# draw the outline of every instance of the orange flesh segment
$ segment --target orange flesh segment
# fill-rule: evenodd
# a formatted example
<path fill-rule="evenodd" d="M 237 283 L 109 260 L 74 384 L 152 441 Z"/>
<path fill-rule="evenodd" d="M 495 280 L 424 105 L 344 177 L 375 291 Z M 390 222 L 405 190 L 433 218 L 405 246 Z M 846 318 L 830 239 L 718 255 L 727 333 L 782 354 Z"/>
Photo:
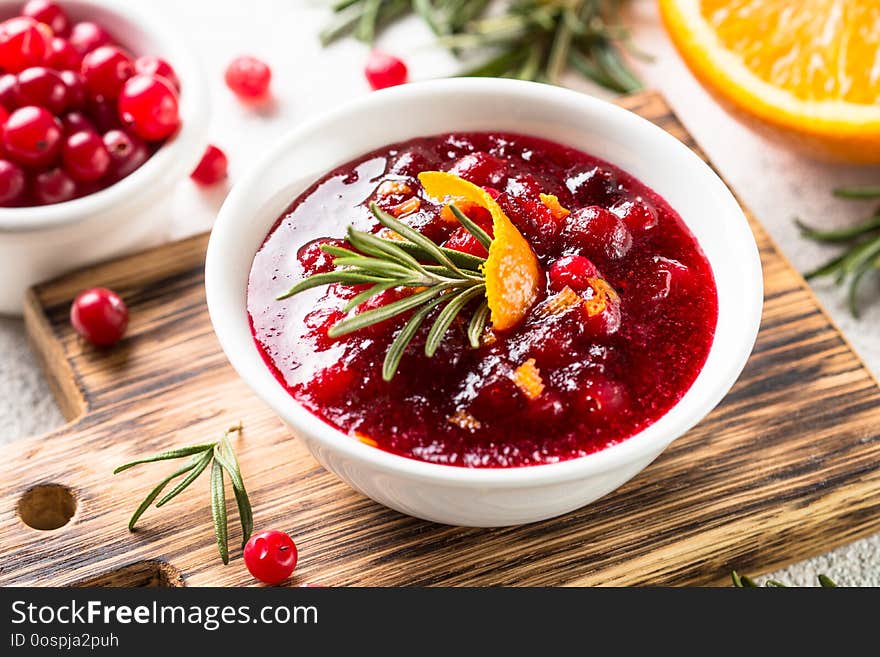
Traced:
<path fill-rule="evenodd" d="M 545 387 L 534 358 L 530 358 L 514 370 L 512 377 L 515 384 L 528 398 L 533 400 L 538 398 L 543 392 Z"/>
<path fill-rule="evenodd" d="M 557 196 L 554 195 L 541 193 L 539 197 L 541 201 L 550 211 L 552 217 L 557 220 L 562 219 L 570 215 L 570 210 L 561 205 Z"/>
<path fill-rule="evenodd" d="M 537 258 L 529 244 L 495 201 L 485 190 L 448 172 L 429 171 L 420 173 L 418 177 L 426 193 L 436 199 L 443 199 L 447 197 L 460 198 L 477 204 L 489 211 L 493 220 L 493 237 L 483 271 L 486 281 L 486 296 L 490 312 L 490 320 L 494 329 L 504 331 L 514 327 L 523 319 L 538 298 L 542 274 Z"/>

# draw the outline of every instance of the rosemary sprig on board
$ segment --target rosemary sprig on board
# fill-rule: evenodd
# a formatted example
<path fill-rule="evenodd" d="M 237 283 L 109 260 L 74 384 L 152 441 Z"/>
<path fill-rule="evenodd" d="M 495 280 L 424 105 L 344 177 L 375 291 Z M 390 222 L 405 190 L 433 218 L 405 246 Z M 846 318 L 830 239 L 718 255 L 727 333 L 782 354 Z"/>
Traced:
<path fill-rule="evenodd" d="M 734 588 L 758 588 L 761 586 L 748 576 L 738 574 L 736 571 L 731 571 L 731 577 Z M 836 583 L 824 574 L 820 574 L 817 578 L 821 587 L 826 588 L 835 588 L 839 586 Z M 767 580 L 762 586 L 772 588 L 787 588 L 788 586 L 776 580 Z"/>
<path fill-rule="evenodd" d="M 228 476 L 232 485 L 238 508 L 244 546 L 253 531 L 253 518 L 251 506 L 244 484 L 239 465 L 230 441 L 230 434 L 242 432 L 242 425 L 238 424 L 226 431 L 222 439 L 216 442 L 175 449 L 124 464 L 114 470 L 114 475 L 140 464 L 186 458 L 183 466 L 161 481 L 143 500 L 130 519 L 128 527 L 132 532 L 138 520 L 173 480 L 184 477 L 154 505 L 159 508 L 178 496 L 211 465 L 210 482 L 212 515 L 219 552 L 224 564 L 228 563 L 228 539 L 227 532 L 228 518 L 223 477 Z"/>
<path fill-rule="evenodd" d="M 467 330 L 469 342 L 473 348 L 479 347 L 479 338 L 488 320 L 485 279 L 481 269 L 486 259 L 444 248 L 372 203 L 371 211 L 381 224 L 399 239 L 386 239 L 349 227 L 346 240 L 356 250 L 325 244 L 321 249 L 334 257 L 334 271 L 309 276 L 278 297 L 280 301 L 317 286 L 337 283 L 348 285 L 370 285 L 367 289 L 351 298 L 343 310 L 350 313 L 368 300 L 393 288 L 415 288 L 414 293 L 380 307 L 351 315 L 333 325 L 328 332 L 329 337 L 338 337 L 385 321 L 409 311 L 414 312 L 392 342 L 385 357 L 382 374 L 384 380 L 390 381 L 396 372 L 403 354 L 419 329 L 435 309 L 440 309 L 427 336 L 424 351 L 429 358 L 433 356 L 456 317 L 468 308 L 472 308 Z M 454 206 L 450 205 L 452 212 L 463 226 L 488 250 L 491 243 L 490 236 Z"/>
<path fill-rule="evenodd" d="M 874 214 L 859 224 L 847 228 L 823 231 L 810 227 L 799 220 L 795 220 L 803 236 L 818 242 L 847 245 L 843 253 L 804 275 L 808 279 L 829 276 L 833 276 L 837 285 L 848 284 L 847 301 L 851 313 L 854 317 L 859 318 L 858 295 L 859 287 L 868 273 L 880 270 L 880 207 Z M 846 199 L 880 199 L 880 186 L 866 187 L 840 188 L 833 191 L 835 196 Z"/>
<path fill-rule="evenodd" d="M 491 3 L 484 0 L 337 0 L 331 5 L 335 18 L 320 35 L 324 45 L 350 34 L 367 43 L 372 43 L 382 28 L 402 17 L 414 12 L 419 15 L 439 38 L 439 42 L 457 54 L 479 52 L 484 62 L 461 75 L 487 77 L 509 77 L 558 84 L 563 73 L 570 68 L 605 88 L 619 92 L 630 92 L 640 88 L 641 84 L 621 58 L 619 48 L 624 47 L 637 56 L 643 56 L 632 47 L 627 30 L 621 26 L 618 11 L 622 0 L 511 0 L 501 3 L 499 12 L 487 11 Z"/>

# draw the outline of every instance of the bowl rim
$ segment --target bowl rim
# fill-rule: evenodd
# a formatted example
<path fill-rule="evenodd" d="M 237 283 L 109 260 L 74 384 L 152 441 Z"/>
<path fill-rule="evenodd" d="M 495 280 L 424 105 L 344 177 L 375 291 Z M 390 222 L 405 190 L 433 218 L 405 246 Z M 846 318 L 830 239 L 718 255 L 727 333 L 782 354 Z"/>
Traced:
<path fill-rule="evenodd" d="M 142 166 L 121 180 L 101 190 L 79 198 L 51 205 L 0 208 L 0 232 L 11 235 L 33 231 L 44 231 L 84 222 L 109 208 L 124 206 L 133 195 L 138 195 L 148 190 L 171 169 L 194 168 L 202 154 L 208 122 L 208 86 L 199 61 L 184 39 L 168 21 L 161 21 L 151 12 L 144 11 L 133 3 L 120 3 L 109 0 L 70 0 L 68 4 L 76 6 L 93 6 L 109 14 L 114 14 L 125 22 L 138 26 L 161 46 L 162 51 L 167 53 L 181 82 L 180 111 L 182 120 L 180 129 L 153 154 Z M 23 3 L 18 0 L 0 0 L 0 11 L 9 6 L 17 7 Z"/>
<path fill-rule="evenodd" d="M 673 441 L 695 426 L 724 398 L 741 373 L 752 350 L 759 329 L 763 305 L 763 276 L 758 248 L 744 212 L 730 190 L 709 165 L 675 137 L 653 123 L 617 105 L 572 90 L 519 80 L 476 78 L 457 78 L 413 83 L 368 94 L 303 123 L 280 140 L 273 149 L 234 186 L 220 210 L 209 241 L 205 275 L 207 303 L 213 327 L 226 356 L 243 381 L 290 426 L 295 435 L 304 435 L 331 449 L 380 471 L 408 478 L 463 487 L 520 488 L 581 479 L 656 457 Z M 241 343 L 234 324 L 248 321 L 246 306 L 234 301 L 223 276 L 227 258 L 239 245 L 233 237 L 238 222 L 249 227 L 254 223 L 243 220 L 266 199 L 251 199 L 248 192 L 275 162 L 305 136 L 320 131 L 323 126 L 377 105 L 382 106 L 420 95 L 465 94 L 470 91 L 493 92 L 514 97 L 522 95 L 547 104 L 579 105 L 593 112 L 603 112 L 631 128 L 651 134 L 658 145 L 690 160 L 706 176 L 699 185 L 708 187 L 725 203 L 724 211 L 738 220 L 732 228 L 748 249 L 740 262 L 743 286 L 752 292 L 749 306 L 736 309 L 744 328 L 731 355 L 719 366 L 710 391 L 704 392 L 698 404 L 674 427 L 665 428 L 661 421 L 675 411 L 694 389 L 698 379 L 669 411 L 643 430 L 603 450 L 555 463 L 505 468 L 471 468 L 425 462 L 366 445 L 330 425 L 306 409 L 277 382 L 262 359 L 248 330 L 248 345 Z M 717 345 L 717 328 L 706 363 Z M 342 161 L 352 160 L 363 153 L 352 153 Z M 275 384 L 267 386 L 266 373 Z M 261 368 L 264 374 L 254 375 Z"/>

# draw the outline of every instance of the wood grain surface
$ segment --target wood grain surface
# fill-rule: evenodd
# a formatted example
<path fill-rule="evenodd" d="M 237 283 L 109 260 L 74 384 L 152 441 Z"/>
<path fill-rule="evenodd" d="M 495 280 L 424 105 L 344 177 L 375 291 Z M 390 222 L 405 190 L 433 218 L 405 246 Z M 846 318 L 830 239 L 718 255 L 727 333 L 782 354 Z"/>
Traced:
<path fill-rule="evenodd" d="M 127 518 L 148 491 L 173 465 L 145 465 L 115 477 L 110 474 L 117 464 L 168 448 L 216 439 L 230 425 L 242 419 L 246 430 L 235 442 L 253 504 L 257 528 L 289 530 L 300 548 L 301 561 L 291 585 L 657 585 L 712 584 L 725 581 L 731 568 L 757 575 L 880 530 L 880 389 L 804 284 L 757 223 L 752 223 L 765 268 L 766 306 L 756 349 L 740 381 L 714 412 L 627 485 L 590 506 L 560 518 L 526 526 L 493 530 L 446 527 L 406 517 L 364 498 L 321 469 L 303 447 L 231 371 L 213 335 L 205 306 L 203 283 L 204 235 L 85 270 L 32 290 L 25 317 L 30 335 L 69 425 L 49 434 L 11 444 L 0 467 L 0 585 L 253 585 L 242 562 L 237 524 L 230 518 L 231 563 L 224 567 L 218 558 L 212 532 L 207 475 L 166 508 L 147 510 L 134 534 L 126 531 Z M 77 290 L 96 285 L 112 286 L 126 298 L 133 314 L 129 335 L 118 348 L 100 352 L 80 342 L 67 325 L 68 307 Z M 56 500 L 58 495 L 29 495 L 30 505 L 19 505 L 26 492 L 46 483 L 69 487 L 77 508 L 70 522 L 56 530 L 35 530 L 23 522 L 37 499 Z M 622 100 L 625 106 L 651 119 L 693 147 L 692 141 L 658 94 L 646 93 Z"/>

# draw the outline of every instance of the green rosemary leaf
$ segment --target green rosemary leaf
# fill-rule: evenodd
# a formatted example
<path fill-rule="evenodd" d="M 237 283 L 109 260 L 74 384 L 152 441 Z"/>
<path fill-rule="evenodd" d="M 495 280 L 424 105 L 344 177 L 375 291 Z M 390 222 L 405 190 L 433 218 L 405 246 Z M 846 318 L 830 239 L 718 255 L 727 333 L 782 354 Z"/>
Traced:
<path fill-rule="evenodd" d="M 184 479 L 180 482 L 156 504 L 156 509 L 161 507 L 176 496 L 185 489 L 207 468 L 213 457 L 212 451 L 206 451 L 202 457 L 197 462 L 195 466 Z"/>
<path fill-rule="evenodd" d="M 324 29 L 319 32 L 319 39 L 322 45 L 326 46 L 341 37 L 351 32 L 360 20 L 363 13 L 363 7 L 358 5 L 353 5 L 339 8 L 335 17 Z"/>
<path fill-rule="evenodd" d="M 574 17 L 570 9 L 563 10 L 562 19 L 558 22 L 550 51 L 546 68 L 546 76 L 549 81 L 554 84 L 558 84 L 562 73 L 568 61 L 568 55 L 571 45 L 573 36 L 571 26 L 572 20 Z"/>
<path fill-rule="evenodd" d="M 242 547 L 248 541 L 253 531 L 253 515 L 251 506 L 244 483 L 239 464 L 229 438 L 230 434 L 236 431 L 240 432 L 242 427 L 239 425 L 226 432 L 221 442 L 222 447 L 225 452 L 220 462 L 229 475 L 238 508 L 240 521 L 242 528 Z"/>
<path fill-rule="evenodd" d="M 526 49 L 527 55 L 524 62 L 515 76 L 519 79 L 529 81 L 535 81 L 540 77 L 543 52 L 543 44 L 539 42 L 535 42 Z"/>
<path fill-rule="evenodd" d="M 402 249 L 397 241 L 380 238 L 374 235 L 349 228 L 348 239 L 354 246 L 364 252 L 377 257 L 389 257 L 399 264 L 424 273 L 422 266 L 413 255 Z"/>
<path fill-rule="evenodd" d="M 483 258 L 444 247 L 438 247 L 448 258 L 461 268 L 476 271 L 485 263 L 485 258 Z M 429 253 L 417 245 L 407 242 L 397 242 L 398 246 L 403 250 L 414 257 L 426 260 L 430 259 Z"/>
<path fill-rule="evenodd" d="M 413 0 L 412 4 L 415 11 L 420 16 L 434 33 L 439 36 L 449 32 L 448 23 L 442 21 L 435 10 L 431 0 Z"/>
<path fill-rule="evenodd" d="M 228 551 L 228 523 L 223 476 L 223 468 L 215 457 L 212 463 L 211 480 L 211 502 L 212 516 L 219 553 L 224 564 L 228 564 L 229 560 Z"/>
<path fill-rule="evenodd" d="M 627 93 L 639 90 L 642 85 L 623 64 L 617 52 L 612 46 L 606 44 L 595 49 L 595 53 L 596 59 L 599 65 L 614 83 L 616 89 L 623 93 Z"/>
<path fill-rule="evenodd" d="M 376 276 L 354 271 L 346 271 L 342 270 L 316 274 L 310 276 L 297 283 L 286 292 L 276 298 L 276 300 L 284 300 L 306 290 L 323 285 L 334 283 L 347 283 L 351 284 L 368 283 L 379 283 L 388 281 L 387 277 Z"/>
<path fill-rule="evenodd" d="M 834 189 L 833 193 L 835 197 L 847 199 L 875 199 L 880 198 L 880 185 L 870 186 L 848 187 Z"/>
<path fill-rule="evenodd" d="M 132 516 L 129 522 L 128 527 L 129 531 L 133 531 L 138 520 L 146 510 L 167 485 L 169 483 L 176 478 L 186 473 L 195 467 L 199 462 L 200 458 L 193 458 L 185 465 L 164 479 L 145 497 Z"/>
<path fill-rule="evenodd" d="M 603 87 L 616 90 L 616 83 L 601 69 L 581 53 L 573 50 L 569 54 L 569 63 L 583 76 Z"/>
<path fill-rule="evenodd" d="M 391 381 L 398 368 L 403 355 L 407 347 L 430 312 L 445 299 L 441 297 L 430 302 L 415 313 L 411 317 L 397 335 L 387 351 L 383 364 L 382 375 L 384 381 Z"/>
<path fill-rule="evenodd" d="M 510 48 L 504 50 L 496 56 L 486 61 L 479 65 L 464 71 L 459 74 L 460 77 L 500 77 L 513 68 L 518 67 L 527 55 L 523 50 L 516 48 Z"/>
<path fill-rule="evenodd" d="M 343 308 L 343 312 L 347 314 L 366 301 L 375 296 L 387 290 L 399 286 L 396 280 L 392 282 L 375 284 L 368 289 L 352 297 Z"/>
<path fill-rule="evenodd" d="M 426 339 L 425 354 L 429 357 L 433 357 L 451 323 L 470 301 L 477 297 L 485 295 L 485 285 L 479 285 L 455 294 L 447 304 L 439 314 Z"/>
<path fill-rule="evenodd" d="M 369 44 L 372 43 L 375 37 L 376 25 L 380 8 L 383 0 L 365 0 L 363 12 L 355 29 L 354 35 L 357 39 Z"/>
<path fill-rule="evenodd" d="M 482 334 L 490 313 L 487 301 L 483 301 L 479 308 L 473 316 L 469 324 L 467 334 L 470 345 L 474 348 L 480 347 L 480 338 Z"/>
<path fill-rule="evenodd" d="M 350 268 L 350 271 L 359 271 L 365 274 L 389 278 L 407 278 L 412 276 L 412 270 L 404 267 L 396 263 L 374 257 L 360 256 L 355 256 L 351 257 L 339 257 L 334 259 L 334 267 L 345 267 Z"/>
<path fill-rule="evenodd" d="M 854 272 L 851 278 L 847 295 L 847 301 L 850 312 L 853 317 L 857 319 L 860 317 L 857 300 L 858 298 L 858 289 L 860 284 L 866 273 L 873 269 L 874 262 L 867 261 L 858 270 Z"/>
<path fill-rule="evenodd" d="M 456 205 L 452 204 L 449 207 L 455 217 L 469 233 L 475 237 L 482 246 L 488 250 L 490 247 L 492 239 L 481 227 L 463 213 L 459 209 Z"/>
<path fill-rule="evenodd" d="M 846 254 L 843 254 L 832 259 L 815 269 L 804 274 L 805 279 L 810 280 L 814 278 L 823 277 L 829 275 L 838 271 L 846 258 Z"/>
<path fill-rule="evenodd" d="M 182 458 L 188 456 L 201 453 L 213 448 L 213 444 L 198 445 L 171 450 L 149 457 L 136 460 L 117 467 L 112 474 L 116 474 L 135 466 L 141 464 L 165 460 Z"/>
<path fill-rule="evenodd" d="M 847 274 L 853 273 L 861 268 L 866 263 L 872 260 L 880 254 L 880 237 L 873 237 L 858 244 L 847 254 L 842 263 L 842 271 Z"/>
<path fill-rule="evenodd" d="M 340 321 L 333 325 L 328 332 L 328 336 L 333 338 L 348 334 L 374 324 L 382 322 L 425 303 L 450 287 L 449 285 L 433 286 L 425 291 L 415 293 L 404 298 Z"/>
<path fill-rule="evenodd" d="M 821 587 L 826 588 L 836 588 L 839 586 L 827 576 L 823 574 L 818 575 L 818 580 Z"/>
<path fill-rule="evenodd" d="M 320 248 L 321 251 L 335 257 L 339 257 L 360 256 L 362 253 L 334 245 L 330 244 L 323 244 Z"/>
<path fill-rule="evenodd" d="M 764 586 L 768 588 L 788 588 L 786 585 L 776 580 L 767 580 Z"/>
<path fill-rule="evenodd" d="M 740 575 L 735 571 L 731 571 L 731 577 L 733 582 L 733 586 L 737 588 L 757 588 L 758 584 L 748 577 L 744 575 Z"/>
<path fill-rule="evenodd" d="M 873 231 L 880 230 L 880 213 L 861 223 L 850 227 L 845 228 L 823 231 L 818 230 L 807 225 L 798 219 L 795 219 L 795 223 L 801 232 L 802 236 L 815 241 L 834 243 L 848 242 L 865 234 Z"/>

